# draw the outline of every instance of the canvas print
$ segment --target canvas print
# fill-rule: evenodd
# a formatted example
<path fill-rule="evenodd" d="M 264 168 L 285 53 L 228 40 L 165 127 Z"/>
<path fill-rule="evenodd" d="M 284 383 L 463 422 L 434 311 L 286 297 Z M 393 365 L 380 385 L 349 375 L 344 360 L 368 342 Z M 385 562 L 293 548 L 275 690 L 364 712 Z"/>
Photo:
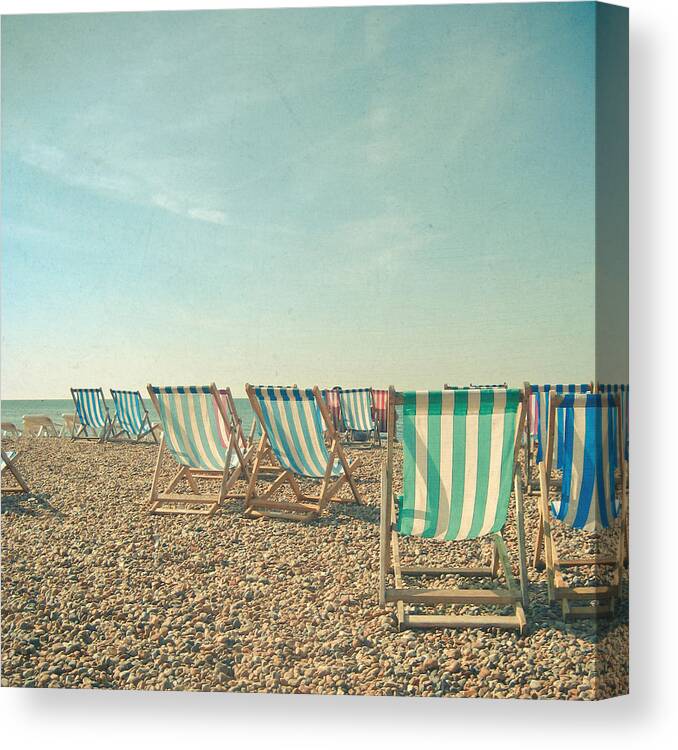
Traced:
<path fill-rule="evenodd" d="M 2 683 L 3 687 L 584 700 L 611 698 L 628 692 L 629 471 L 628 288 L 628 12 L 622 7 L 590 2 L 35 15 L 2 17 Z"/>

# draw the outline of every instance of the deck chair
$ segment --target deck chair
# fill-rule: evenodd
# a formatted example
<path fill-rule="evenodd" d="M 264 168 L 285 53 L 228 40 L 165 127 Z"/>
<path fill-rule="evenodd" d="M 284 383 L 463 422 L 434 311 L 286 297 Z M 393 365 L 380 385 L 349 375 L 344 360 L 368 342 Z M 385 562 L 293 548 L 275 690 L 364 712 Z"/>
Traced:
<path fill-rule="evenodd" d="M 525 382 L 525 392 L 527 403 L 532 405 L 527 412 L 527 421 L 525 430 L 526 450 L 525 454 L 526 492 L 529 494 L 538 489 L 538 484 L 534 484 L 531 479 L 531 470 L 530 466 L 533 452 L 536 464 L 540 464 L 543 460 L 548 432 L 549 406 L 552 394 L 575 393 L 585 393 L 593 390 L 591 383 L 579 384 L 572 384 L 536 385 Z M 558 438 L 556 456 L 556 464 L 558 468 L 562 468 L 560 458 L 564 435 L 562 424 L 558 424 Z"/>
<path fill-rule="evenodd" d="M 21 432 L 14 423 L 10 422 L 2 422 L 0 425 L 0 430 L 3 438 L 16 438 L 21 436 Z"/>
<path fill-rule="evenodd" d="M 382 494 L 380 524 L 380 604 L 395 603 L 399 628 L 470 627 L 493 627 L 523 631 L 526 625 L 525 608 L 527 604 L 527 569 L 524 540 L 523 499 L 520 472 L 516 470 L 524 414 L 522 393 L 516 389 L 496 391 L 467 389 L 397 393 L 392 387 L 389 396 L 387 459 L 382 468 Z M 410 566 L 402 565 L 399 544 L 400 535 L 458 543 L 488 537 L 493 541 L 492 560 L 488 566 L 471 568 Z M 403 577 L 446 576 L 497 578 L 500 563 L 507 586 L 486 588 L 413 588 L 405 586 Z M 393 503 L 394 441 L 393 417 L 396 404 L 403 405 L 403 495 L 398 498 L 397 514 Z M 502 533 L 507 520 L 512 486 L 515 492 L 520 584 L 516 582 Z M 410 613 L 405 606 L 431 607 L 445 604 L 512 608 L 512 614 L 476 614 Z M 387 586 L 392 573 L 395 585 Z"/>
<path fill-rule="evenodd" d="M 2 449 L 0 463 L 1 461 L 0 475 L 2 479 L 2 493 L 23 493 L 30 494 L 31 491 L 16 465 L 17 451 L 12 451 L 6 452 Z M 8 474 L 11 476 L 9 484 L 5 481 Z"/>
<path fill-rule="evenodd" d="M 541 561 L 542 551 L 545 555 L 548 582 L 549 602 L 561 602 L 563 618 L 586 617 L 612 614 L 620 594 L 627 536 L 627 500 L 624 464 L 621 460 L 621 421 L 619 397 L 612 394 L 576 394 L 554 395 L 550 402 L 549 426 L 544 459 L 540 465 L 540 519 L 535 546 L 535 562 Z M 552 519 L 574 529 L 593 531 L 619 526 L 616 554 L 610 557 L 599 556 L 574 559 L 559 559 L 553 536 Z M 612 583 L 598 586 L 573 586 L 565 583 L 563 568 L 581 566 L 612 566 Z M 563 423 L 565 435 L 562 456 L 562 484 L 552 496 L 552 476 L 556 440 L 555 423 Z M 621 468 L 621 482 L 616 481 L 615 466 Z"/>
<path fill-rule="evenodd" d="M 333 388 L 331 389 L 325 389 L 321 392 L 331 418 L 335 431 L 343 432 L 344 428 L 341 418 L 341 405 L 339 397 L 340 388 Z"/>
<path fill-rule="evenodd" d="M 345 483 L 349 484 L 356 502 L 361 501 L 353 473 L 359 462 L 358 458 L 349 464 L 320 391 L 317 387 L 309 389 L 256 386 L 246 384 L 246 391 L 253 409 L 264 431 L 259 442 L 245 501 L 245 515 L 249 517 L 267 517 L 306 521 L 319 516 Z M 298 479 L 312 479 L 320 482 L 317 496 L 304 494 Z M 273 481 L 263 494 L 257 494 L 256 483 L 263 473 L 273 473 Z M 294 496 L 294 500 L 274 499 L 284 485 L 289 485 Z M 272 455 L 278 466 L 265 465 Z M 323 431 L 327 434 L 329 449 L 324 440 Z"/>
<path fill-rule="evenodd" d="M 58 437 L 58 431 L 52 419 L 46 415 L 24 415 L 23 420 L 24 434 L 33 437 Z"/>
<path fill-rule="evenodd" d="M 452 385 L 445 383 L 443 387 L 445 391 L 446 390 L 471 389 L 506 389 L 508 386 L 507 382 L 497 384 L 471 384 L 468 386 L 462 386 Z"/>
<path fill-rule="evenodd" d="M 75 407 L 75 415 L 77 419 L 73 433 L 73 439 L 94 439 L 104 442 L 110 437 L 112 430 L 112 421 L 102 388 L 70 388 Z"/>
<path fill-rule="evenodd" d="M 351 442 L 356 442 L 357 433 L 366 433 L 368 440 L 371 436 L 374 445 L 380 445 L 380 434 L 374 418 L 372 388 L 355 388 L 353 389 L 343 389 L 339 392 L 342 420 L 345 430 L 347 439 Z"/>
<path fill-rule="evenodd" d="M 68 436 L 73 437 L 76 429 L 80 424 L 77 415 L 66 413 L 62 414 L 63 425 L 59 431 L 59 437 L 64 437 Z"/>
<path fill-rule="evenodd" d="M 150 416 L 139 391 L 121 390 L 110 389 L 110 392 L 114 403 L 115 413 L 113 420 L 111 432 L 111 439 L 117 439 L 126 435 L 128 439 L 132 439 L 138 442 L 149 435 L 154 442 L 158 444 L 159 425 L 151 423 Z"/>
<path fill-rule="evenodd" d="M 596 392 L 619 395 L 620 399 L 620 410 L 622 423 L 621 429 L 623 440 L 623 457 L 626 464 L 626 474 L 628 479 L 629 432 L 629 384 L 598 384 L 596 388 Z"/>
<path fill-rule="evenodd" d="M 161 421 L 162 435 L 149 500 L 151 514 L 189 514 L 212 515 L 225 498 L 243 496 L 231 492 L 238 478 L 249 479 L 249 464 L 254 453 L 254 446 L 245 447 L 239 437 L 241 429 L 229 391 L 219 392 L 213 382 L 210 386 L 162 387 L 148 385 L 148 392 Z M 165 446 L 180 467 L 164 490 L 159 490 L 160 476 Z M 216 480 L 220 482 L 218 492 L 202 492 L 196 480 Z M 182 480 L 188 484 L 190 492 L 186 493 L 176 491 Z"/>
<path fill-rule="evenodd" d="M 372 389 L 373 407 L 373 415 L 377 429 L 381 433 L 387 433 L 388 390 Z"/>

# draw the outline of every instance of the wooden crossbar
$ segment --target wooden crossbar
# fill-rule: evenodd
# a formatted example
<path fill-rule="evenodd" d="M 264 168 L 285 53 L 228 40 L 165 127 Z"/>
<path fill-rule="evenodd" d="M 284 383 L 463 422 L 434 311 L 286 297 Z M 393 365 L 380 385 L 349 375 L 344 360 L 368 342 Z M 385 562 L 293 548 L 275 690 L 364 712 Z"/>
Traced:
<path fill-rule="evenodd" d="M 475 604 L 491 606 L 502 606 L 512 604 L 520 600 L 520 593 L 514 593 L 507 589 L 437 589 L 415 588 L 397 588 L 395 589 L 386 589 L 386 601 L 400 601 L 407 603 L 427 604 L 428 605 L 441 603 L 458 604 Z"/>
<path fill-rule="evenodd" d="M 481 567 L 439 567 L 441 568 L 413 565 L 402 565 L 400 571 L 402 575 L 423 576 L 436 576 L 453 575 L 467 577 L 493 577 L 493 570 L 491 566 Z M 393 571 L 392 565 L 390 570 Z"/>
<path fill-rule="evenodd" d="M 493 628 L 522 631 L 526 625 L 526 618 L 522 615 L 465 615 L 461 614 L 455 615 L 429 614 L 405 614 L 403 620 L 403 627 L 425 628 Z"/>

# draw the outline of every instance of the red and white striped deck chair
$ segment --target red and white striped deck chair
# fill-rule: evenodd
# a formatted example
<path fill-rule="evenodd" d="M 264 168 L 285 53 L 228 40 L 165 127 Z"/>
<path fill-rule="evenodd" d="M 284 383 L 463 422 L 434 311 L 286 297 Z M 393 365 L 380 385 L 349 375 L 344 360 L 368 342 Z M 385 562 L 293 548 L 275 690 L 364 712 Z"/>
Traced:
<path fill-rule="evenodd" d="M 341 406 L 339 394 L 341 389 L 337 387 L 330 389 L 326 389 L 322 391 L 322 395 L 327 407 L 332 420 L 335 431 L 340 432 L 344 430 L 341 413 Z"/>
<path fill-rule="evenodd" d="M 372 389 L 373 399 L 373 409 L 375 422 L 380 433 L 387 433 L 388 397 L 388 390 Z"/>

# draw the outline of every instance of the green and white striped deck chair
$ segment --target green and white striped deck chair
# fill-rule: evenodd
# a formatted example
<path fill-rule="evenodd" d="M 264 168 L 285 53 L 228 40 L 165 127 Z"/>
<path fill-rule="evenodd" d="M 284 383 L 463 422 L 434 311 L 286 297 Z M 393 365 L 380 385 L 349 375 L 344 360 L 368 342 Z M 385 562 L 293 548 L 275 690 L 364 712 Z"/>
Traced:
<path fill-rule="evenodd" d="M 613 393 L 570 393 L 551 396 L 548 434 L 543 461 L 540 465 L 540 524 L 535 545 L 535 561 L 538 566 L 545 553 L 550 601 L 561 603 L 563 617 L 586 617 L 611 614 L 620 595 L 626 543 L 627 496 L 624 471 L 620 396 Z M 611 556 L 596 555 L 572 559 L 559 559 L 553 533 L 555 522 L 571 529 L 598 533 L 616 526 L 616 553 Z M 576 586 L 568 584 L 564 576 L 564 568 L 612 566 L 611 578 L 603 585 Z M 552 479 L 557 441 L 557 425 L 563 425 L 563 441 L 560 454 L 563 479 L 554 490 Z"/>
<path fill-rule="evenodd" d="M 30 494 L 31 490 L 16 465 L 17 451 L 7 451 L 1 450 L 0 467 L 0 473 L 1 489 L 2 493 L 23 493 Z M 11 477 L 10 482 L 6 481 L 8 473 Z"/>
<path fill-rule="evenodd" d="M 162 514 L 189 513 L 207 515 L 213 514 L 223 499 L 244 496 L 231 492 L 238 478 L 249 479 L 249 464 L 254 453 L 253 445 L 245 449 L 239 437 L 241 430 L 238 418 L 231 407 L 232 399 L 224 398 L 213 383 L 208 386 L 196 386 L 158 387 L 148 384 L 148 392 L 161 420 L 162 436 L 150 496 L 150 512 Z M 165 447 L 180 467 L 164 491 L 159 491 L 159 480 Z M 220 485 L 218 493 L 202 492 L 197 480 L 219 480 Z M 179 493 L 176 488 L 183 479 L 188 484 L 191 493 Z"/>
<path fill-rule="evenodd" d="M 124 436 L 139 443 L 143 438 L 150 436 L 154 442 L 158 443 L 157 433 L 160 427 L 151 423 L 150 416 L 139 391 L 110 389 L 115 409 L 111 435 L 112 439 L 118 439 Z"/>
<path fill-rule="evenodd" d="M 368 439 L 371 437 L 374 444 L 380 444 L 380 435 L 374 417 L 372 388 L 354 388 L 339 390 L 339 399 L 341 411 L 341 419 L 345 427 L 347 439 L 355 443 L 358 433 L 365 433 Z M 363 441 L 364 446 L 370 444 Z"/>
<path fill-rule="evenodd" d="M 101 442 L 106 441 L 111 434 L 112 422 L 102 388 L 70 388 L 75 407 L 75 414 L 79 423 L 73 433 L 73 439 L 97 439 Z"/>
<path fill-rule="evenodd" d="M 357 502 L 361 500 L 352 474 L 360 459 L 349 464 L 318 386 L 311 389 L 257 386 L 246 384 L 246 391 L 253 409 L 262 427 L 262 435 L 259 443 L 245 503 L 245 514 L 251 517 L 263 516 L 305 521 L 320 515 L 329 500 L 333 499 L 344 484 L 348 483 Z M 275 472 L 272 484 L 261 494 L 257 494 L 256 483 L 263 473 Z M 313 479 L 320 483 L 318 494 L 307 495 L 299 482 Z M 291 489 L 294 499 L 275 498 L 285 484 Z M 272 455 L 277 462 L 278 467 L 262 466 Z M 325 442 L 323 432 L 327 435 L 328 447 Z"/>
<path fill-rule="evenodd" d="M 523 500 L 520 472 L 516 470 L 521 431 L 524 425 L 523 394 L 517 389 L 485 390 L 459 389 L 397 393 L 392 387 L 389 393 L 389 406 L 387 458 L 382 470 L 382 495 L 380 537 L 380 604 L 396 603 L 399 627 L 495 627 L 522 631 L 526 625 L 527 583 L 523 520 Z M 399 540 L 402 535 L 457 543 L 489 537 L 493 542 L 492 561 L 485 567 L 432 567 L 401 565 Z M 506 582 L 505 587 L 477 588 L 411 588 L 404 584 L 404 577 L 428 576 L 497 577 L 500 563 Z M 395 508 L 393 494 L 394 462 L 394 433 L 392 427 L 396 404 L 403 405 L 403 490 Z M 502 534 L 507 521 L 512 488 L 515 492 L 520 585 L 516 582 Z M 466 605 L 511 608 L 512 614 L 498 612 L 487 615 L 410 612 L 406 607 L 429 608 L 440 605 Z M 387 586 L 392 573 L 395 586 Z"/>

